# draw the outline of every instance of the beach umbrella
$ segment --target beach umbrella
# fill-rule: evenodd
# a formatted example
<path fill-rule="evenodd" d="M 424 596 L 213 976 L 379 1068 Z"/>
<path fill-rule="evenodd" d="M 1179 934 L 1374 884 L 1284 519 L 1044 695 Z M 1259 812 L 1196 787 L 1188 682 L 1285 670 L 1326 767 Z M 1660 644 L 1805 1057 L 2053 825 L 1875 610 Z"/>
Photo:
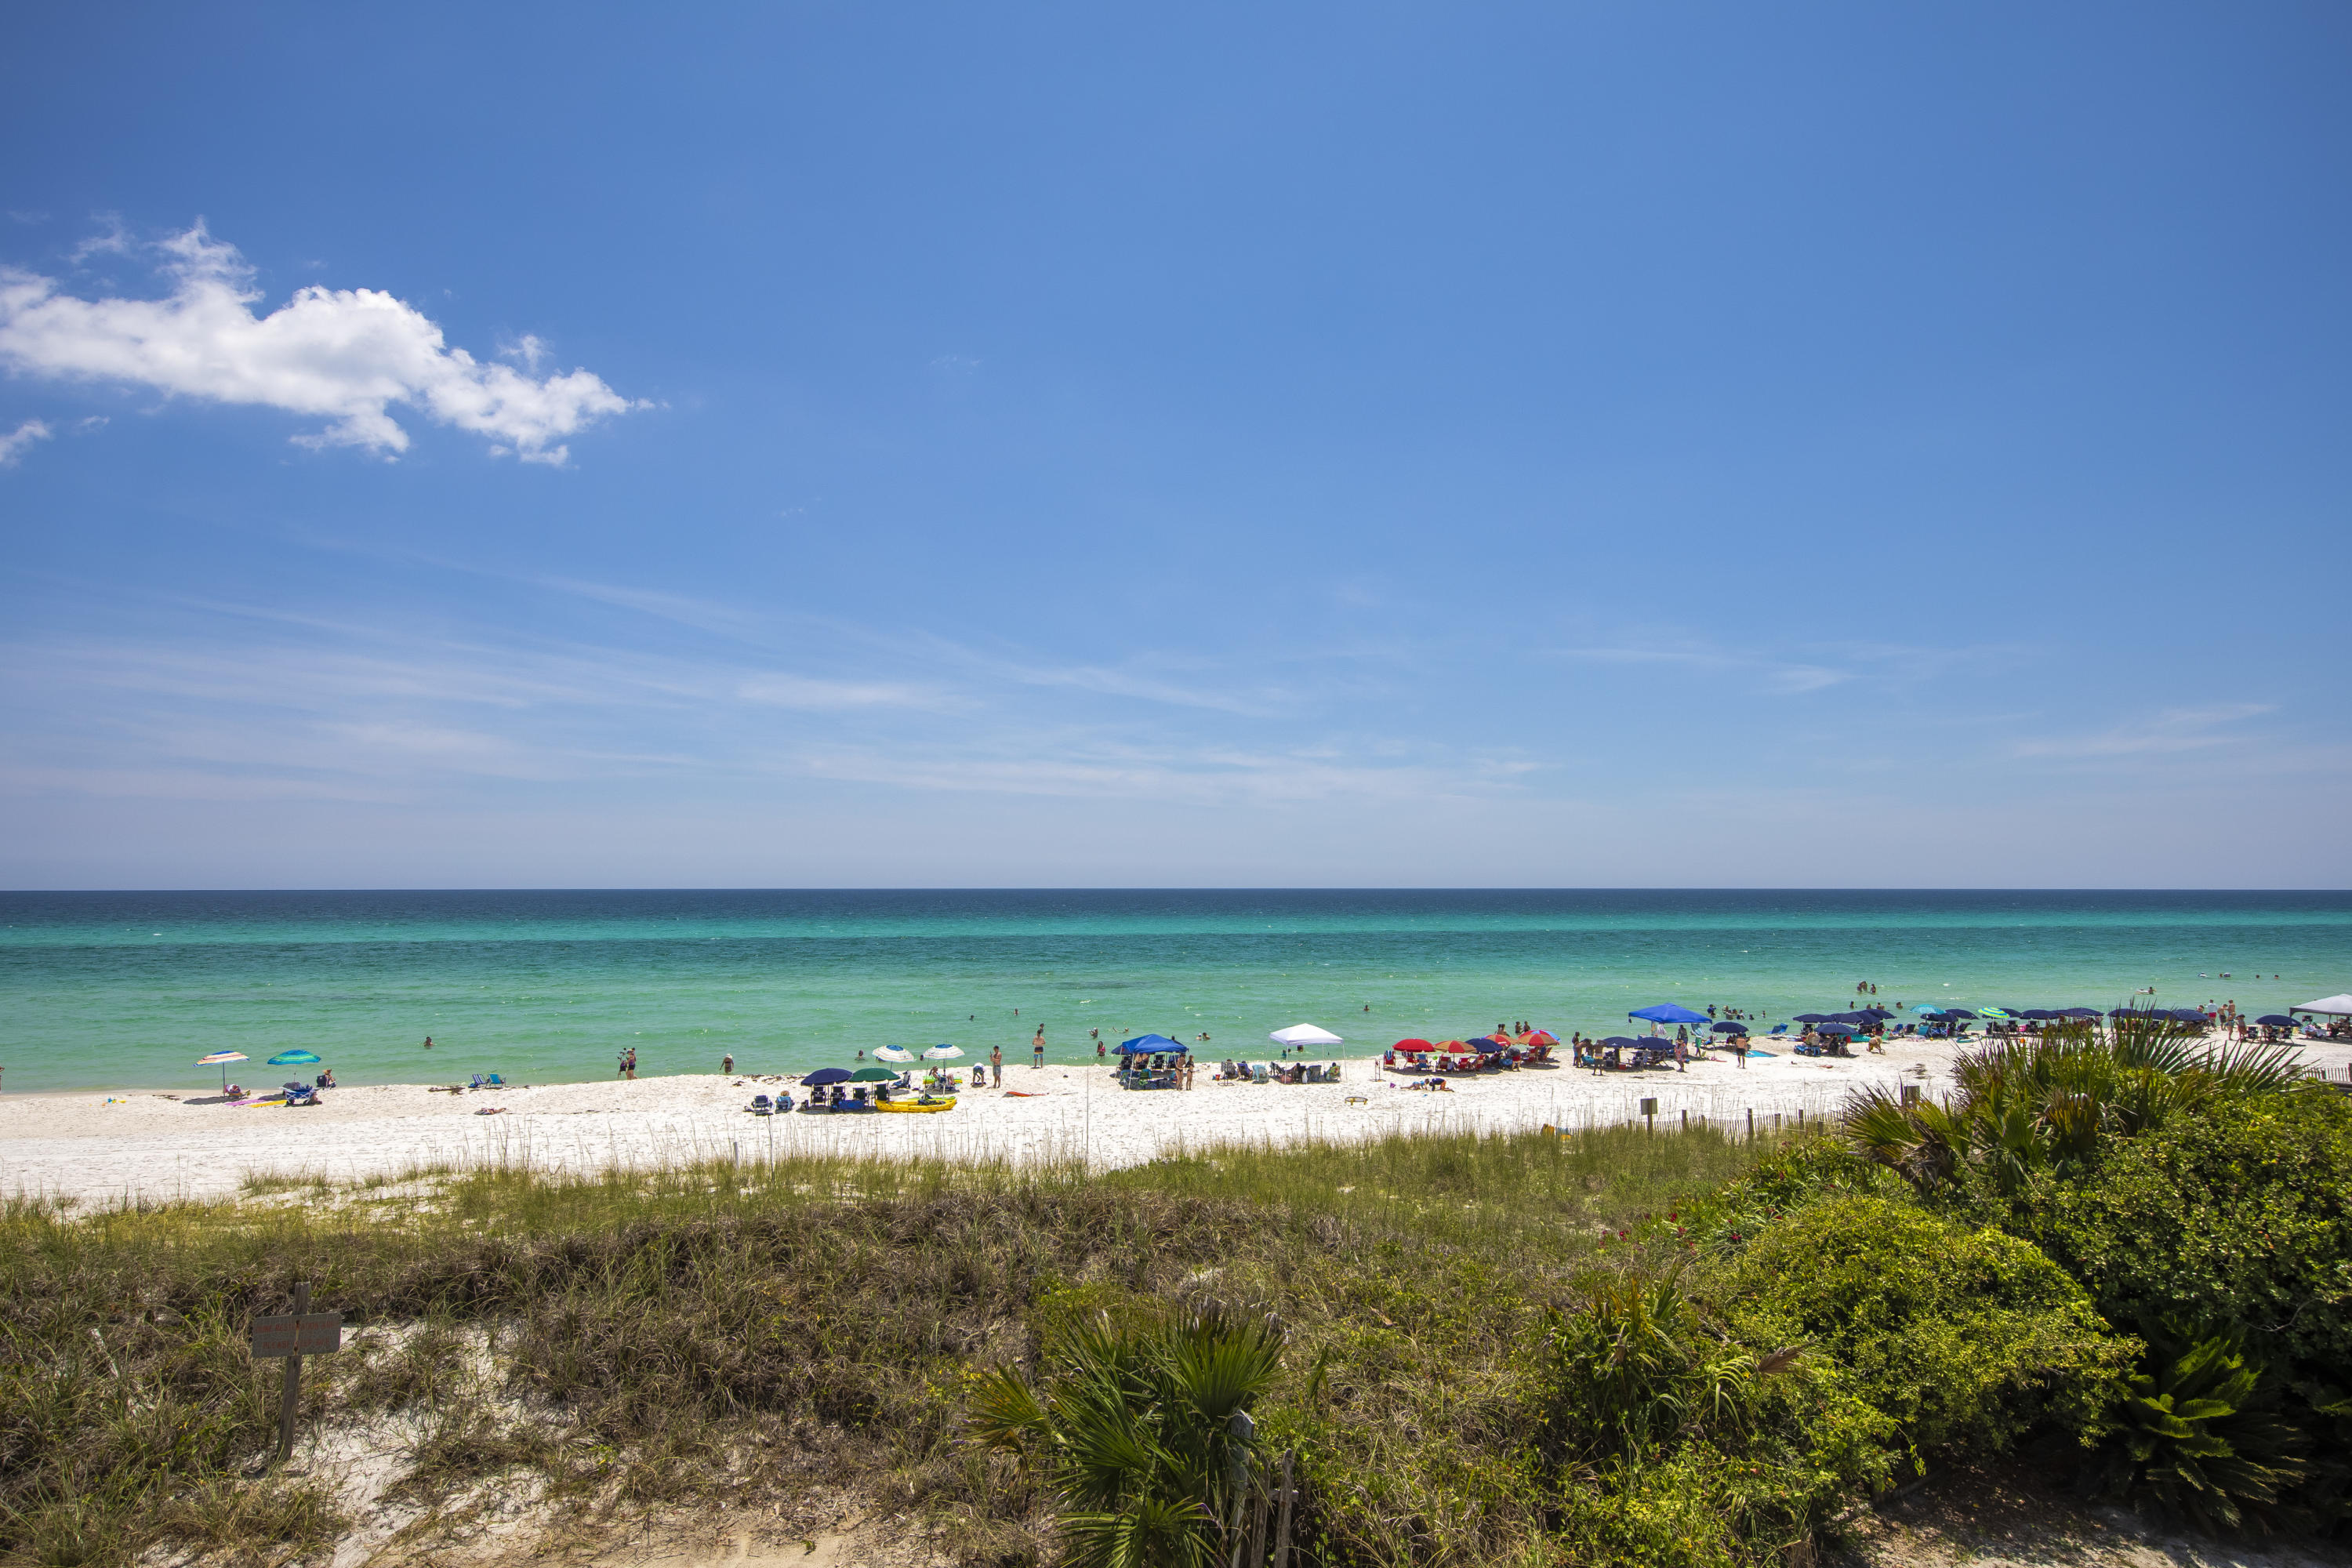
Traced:
<path fill-rule="evenodd" d="M 855 1070 L 848 1075 L 847 1081 L 870 1083 L 880 1082 L 895 1082 L 900 1075 L 888 1068 L 868 1067 Z"/>
<path fill-rule="evenodd" d="M 2048 1009 L 2034 1008 L 2025 1010 L 2018 1016 L 2028 1020 L 2045 1021 L 2054 1019 L 2062 1015 Z"/>
<path fill-rule="evenodd" d="M 318 1055 L 300 1048 L 279 1053 L 267 1059 L 267 1065 L 279 1066 L 286 1065 L 305 1065 L 317 1064 L 323 1059 Z"/>
<path fill-rule="evenodd" d="M 1939 1006 L 1932 1004 L 1920 1004 L 1913 1005 L 1913 1011 L 1922 1015 L 1932 1016 L 1939 1014 L 1942 1010 Z"/>
<path fill-rule="evenodd" d="M 1816 1032 L 1824 1035 L 1850 1036 L 1856 1032 L 1853 1026 L 1832 1022 L 1822 1024 L 1816 1026 Z"/>
<path fill-rule="evenodd" d="M 845 1068 L 829 1067 L 817 1069 L 804 1076 L 802 1080 L 804 1087 L 823 1087 L 852 1080 L 852 1074 Z"/>
<path fill-rule="evenodd" d="M 1944 1010 L 1944 1016 L 1950 1018 L 1966 1019 L 1973 1019 L 1979 1017 L 1978 1014 L 1968 1009 L 1956 1007 Z"/>
<path fill-rule="evenodd" d="M 2260 1026 L 2276 1027 L 2296 1027 L 2297 1020 L 2284 1015 L 2273 1014 L 2261 1016 L 2253 1021 Z"/>
<path fill-rule="evenodd" d="M 196 1059 L 196 1065 L 217 1065 L 222 1067 L 222 1089 L 226 1092 L 226 1064 L 250 1059 L 243 1053 L 233 1051 L 222 1051 L 209 1054 Z"/>
<path fill-rule="evenodd" d="M 1834 1021 L 1835 1016 L 1819 1013 L 1806 1013 L 1794 1016 L 1793 1021 L 1810 1024 L 1818 1024 Z"/>
<path fill-rule="evenodd" d="M 2177 1021 L 2200 1023 L 2210 1023 L 2210 1016 L 2199 1009 L 2176 1009 L 2170 1011 L 2168 1016 Z"/>
<path fill-rule="evenodd" d="M 917 1059 L 916 1054 L 909 1049 L 894 1046 L 877 1048 L 873 1054 L 877 1060 L 898 1062 L 910 1062 Z"/>
<path fill-rule="evenodd" d="M 2013 1017 L 2011 1014 L 2004 1009 L 1997 1007 L 1984 1007 L 1979 1010 L 1979 1016 L 1986 1018 L 2007 1019 Z"/>
<path fill-rule="evenodd" d="M 1411 1053 L 1425 1053 L 1435 1049 L 1433 1042 L 1420 1037 L 1408 1037 L 1396 1042 L 1392 1049 L 1399 1052 Z"/>
<path fill-rule="evenodd" d="M 2085 1007 L 2075 1006 L 2055 1010 L 2059 1016 L 2080 1018 L 2095 1018 L 2100 1016 L 2096 1010 Z"/>
<path fill-rule="evenodd" d="M 1547 1047 L 1556 1045 L 1559 1043 L 1556 1036 L 1546 1030 L 1538 1029 L 1529 1036 L 1525 1043 L 1534 1047 Z"/>
<path fill-rule="evenodd" d="M 1646 1046 L 1655 1046 L 1657 1042 L 1654 1039 L 1630 1037 L 1609 1037 L 1598 1042 L 1601 1047 L 1621 1048 L 1631 1047 L 1641 1047 Z"/>
<path fill-rule="evenodd" d="M 948 1043 L 940 1043 L 926 1049 L 921 1054 L 924 1060 L 947 1060 L 960 1058 L 964 1054 L 960 1047 Z"/>
<path fill-rule="evenodd" d="M 1748 1032 L 1747 1026 L 1741 1023 L 1726 1021 L 1713 1025 L 1710 1032 L 1718 1034 L 1736 1035 L 1743 1035 Z"/>
<path fill-rule="evenodd" d="M 1286 1047 L 1297 1047 L 1335 1046 L 1343 1043 L 1341 1037 L 1314 1025 L 1301 1024 L 1272 1032 L 1268 1038 Z"/>
<path fill-rule="evenodd" d="M 1683 1024 L 1709 1022 L 1706 1016 L 1673 1004 L 1663 1004 L 1630 1012 L 1627 1016 L 1661 1024 Z"/>
<path fill-rule="evenodd" d="M 1874 1005 L 1859 1010 L 1862 1014 L 1879 1020 L 1888 1019 L 1897 1016 L 1891 1010 Z"/>

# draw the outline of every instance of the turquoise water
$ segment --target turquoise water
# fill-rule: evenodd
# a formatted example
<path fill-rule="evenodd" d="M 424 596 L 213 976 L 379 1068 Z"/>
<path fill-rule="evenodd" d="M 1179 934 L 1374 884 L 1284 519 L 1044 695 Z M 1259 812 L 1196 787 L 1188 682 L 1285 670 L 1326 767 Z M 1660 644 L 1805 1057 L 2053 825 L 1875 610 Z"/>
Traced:
<path fill-rule="evenodd" d="M 740 1071 L 795 1071 L 850 1058 L 858 1047 L 947 1041 L 1024 1060 L 1034 1027 L 1045 1027 L 1051 1060 L 1092 1057 L 1089 1035 L 1210 1034 L 1219 1052 L 1258 1053 L 1270 1029 L 1314 1021 L 1370 1049 L 1406 1034 L 1445 1038 L 1524 1017 L 1558 1031 L 1613 1032 L 1630 1008 L 1662 1001 L 1735 1005 L 1769 1018 L 1851 1005 L 1857 982 L 1875 982 L 1881 1003 L 2113 1006 L 2147 985 L 2169 1005 L 2231 998 L 2257 1014 L 2352 986 L 2352 893 L 1641 891 L 450 892 L 0 894 L 0 1086 L 8 1090 L 200 1087 L 218 1078 L 194 1058 L 219 1048 L 246 1051 L 247 1082 L 275 1080 L 259 1059 L 294 1046 L 321 1053 L 344 1082 L 442 1081 L 491 1069 L 521 1082 L 609 1077 L 620 1048 L 636 1048 L 642 1075 L 714 1070 L 730 1051 Z"/>

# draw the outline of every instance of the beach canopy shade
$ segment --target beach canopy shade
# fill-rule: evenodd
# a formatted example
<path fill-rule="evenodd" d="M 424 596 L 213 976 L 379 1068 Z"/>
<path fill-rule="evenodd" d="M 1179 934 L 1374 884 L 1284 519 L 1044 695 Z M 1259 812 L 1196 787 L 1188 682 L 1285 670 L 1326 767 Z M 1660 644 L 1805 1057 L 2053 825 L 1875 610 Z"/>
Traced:
<path fill-rule="evenodd" d="M 823 1087 L 850 1081 L 852 1075 L 847 1069 L 828 1067 L 817 1069 L 804 1076 L 802 1080 L 804 1087 Z"/>
<path fill-rule="evenodd" d="M 2293 1011 L 2340 1016 L 2352 1015 L 2352 993 L 2345 993 L 2294 1005 Z"/>
<path fill-rule="evenodd" d="M 1392 1049 L 1406 1052 L 1426 1052 L 1435 1048 L 1433 1043 L 1423 1038 L 1416 1037 L 1409 1037 L 1396 1042 Z"/>
<path fill-rule="evenodd" d="M 1817 1032 L 1825 1035 L 1852 1035 L 1856 1031 L 1853 1026 L 1837 1023 L 1826 1023 L 1817 1026 Z"/>
<path fill-rule="evenodd" d="M 924 1060 L 944 1060 L 961 1058 L 964 1054 L 961 1048 L 948 1043 L 940 1043 L 926 1049 L 921 1053 Z"/>
<path fill-rule="evenodd" d="M 318 1055 L 300 1048 L 279 1053 L 267 1059 L 267 1065 L 303 1065 L 317 1064 L 323 1059 Z"/>
<path fill-rule="evenodd" d="M 916 1054 L 908 1049 L 895 1046 L 877 1048 L 874 1053 L 876 1059 L 897 1062 L 909 1062 L 917 1059 Z"/>
<path fill-rule="evenodd" d="M 2260 1026 L 2274 1027 L 2294 1027 L 2298 1020 L 2284 1015 L 2273 1014 L 2261 1016 L 2253 1021 Z"/>
<path fill-rule="evenodd" d="M 1130 1055 L 1153 1054 L 1171 1052 L 1184 1052 L 1186 1047 L 1173 1039 L 1160 1034 L 1147 1034 L 1120 1043 L 1117 1049 L 1120 1054 Z"/>
<path fill-rule="evenodd" d="M 1748 1034 L 1748 1026 L 1742 1023 L 1727 1021 L 1717 1023 L 1712 1026 L 1711 1032 L 1720 1034 Z"/>
<path fill-rule="evenodd" d="M 1269 1038 L 1286 1047 L 1311 1047 L 1332 1046 L 1343 1043 L 1341 1037 L 1311 1024 L 1303 1024 L 1271 1032 Z"/>
<path fill-rule="evenodd" d="M 861 1068 L 849 1074 L 848 1082 L 895 1082 L 900 1074 L 887 1068 L 877 1067 Z"/>
<path fill-rule="evenodd" d="M 1663 1024 L 1683 1024 L 1709 1022 L 1706 1016 L 1673 1004 L 1662 1004 L 1628 1013 L 1628 1017 Z"/>

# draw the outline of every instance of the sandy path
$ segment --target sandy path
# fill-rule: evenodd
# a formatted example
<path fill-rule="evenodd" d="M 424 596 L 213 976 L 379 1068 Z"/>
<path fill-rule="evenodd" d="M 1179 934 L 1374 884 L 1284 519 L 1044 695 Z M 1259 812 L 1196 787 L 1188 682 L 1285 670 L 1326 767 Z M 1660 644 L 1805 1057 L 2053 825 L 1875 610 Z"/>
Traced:
<path fill-rule="evenodd" d="M 1932 1093 L 1942 1087 L 1950 1047 L 1919 1043 L 1851 1060 L 1780 1056 L 1738 1067 L 1727 1057 L 1642 1073 L 1533 1069 L 1459 1080 L 1450 1095 L 1407 1091 L 1363 1060 L 1349 1061 L 1338 1085 L 1213 1085 L 1203 1073 L 1192 1092 L 1121 1092 L 1101 1067 L 1011 1068 L 1006 1083 L 1027 1097 L 968 1090 L 955 1111 L 940 1115 L 750 1117 L 743 1110 L 752 1093 L 780 1087 L 772 1080 L 710 1075 L 446 1093 L 415 1085 L 349 1087 L 331 1091 L 319 1109 L 231 1108 L 215 1098 L 132 1091 L 0 1097 L 0 1191 L 92 1202 L 232 1195 L 248 1174 L 359 1178 L 417 1166 L 514 1163 L 579 1172 L 678 1163 L 710 1157 L 824 1152 L 1026 1162 L 1084 1158 L 1111 1167 L 1222 1142 L 1360 1138 L 1406 1131 L 1531 1129 L 1547 1122 L 1572 1127 L 1633 1118 L 1642 1097 L 1656 1098 L 1662 1124 L 1690 1119 L 1745 1126 L 1746 1117 L 1822 1115 L 1858 1082 L 1915 1081 Z M 2336 1046 L 2306 1055 L 2340 1079 L 2352 1049 Z"/>

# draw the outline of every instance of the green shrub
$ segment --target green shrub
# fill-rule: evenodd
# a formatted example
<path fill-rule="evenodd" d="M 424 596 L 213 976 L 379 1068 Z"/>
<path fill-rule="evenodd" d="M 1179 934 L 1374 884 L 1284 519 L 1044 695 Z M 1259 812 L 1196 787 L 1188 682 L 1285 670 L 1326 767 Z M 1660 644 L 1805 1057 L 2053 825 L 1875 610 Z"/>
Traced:
<path fill-rule="evenodd" d="M 2352 1100 L 2314 1088 L 2223 1102 L 2112 1146 L 2094 1167 L 2063 1179 L 2054 1176 L 2028 1184 L 2011 1209 L 2010 1227 L 2032 1239 L 2085 1286 L 2100 1310 L 2117 1324 L 2149 1329 L 2169 1318 L 2198 1319 L 2244 1329 L 2257 1352 L 2297 1381 L 2352 1385 Z"/>
<path fill-rule="evenodd" d="M 1899 1201 L 1852 1194 L 1818 1200 L 1768 1226 L 1725 1272 L 1720 1284 L 1735 1329 L 1749 1342 L 1813 1342 L 1850 1371 L 1856 1393 L 1899 1425 L 1904 1441 L 1916 1452 L 1981 1455 L 2000 1451 L 2029 1428 L 2048 1420 L 2089 1440 L 2097 1435 L 2137 1346 L 2107 1331 L 2082 1288 L 2032 1245 L 1990 1229 L 1971 1229 Z"/>

